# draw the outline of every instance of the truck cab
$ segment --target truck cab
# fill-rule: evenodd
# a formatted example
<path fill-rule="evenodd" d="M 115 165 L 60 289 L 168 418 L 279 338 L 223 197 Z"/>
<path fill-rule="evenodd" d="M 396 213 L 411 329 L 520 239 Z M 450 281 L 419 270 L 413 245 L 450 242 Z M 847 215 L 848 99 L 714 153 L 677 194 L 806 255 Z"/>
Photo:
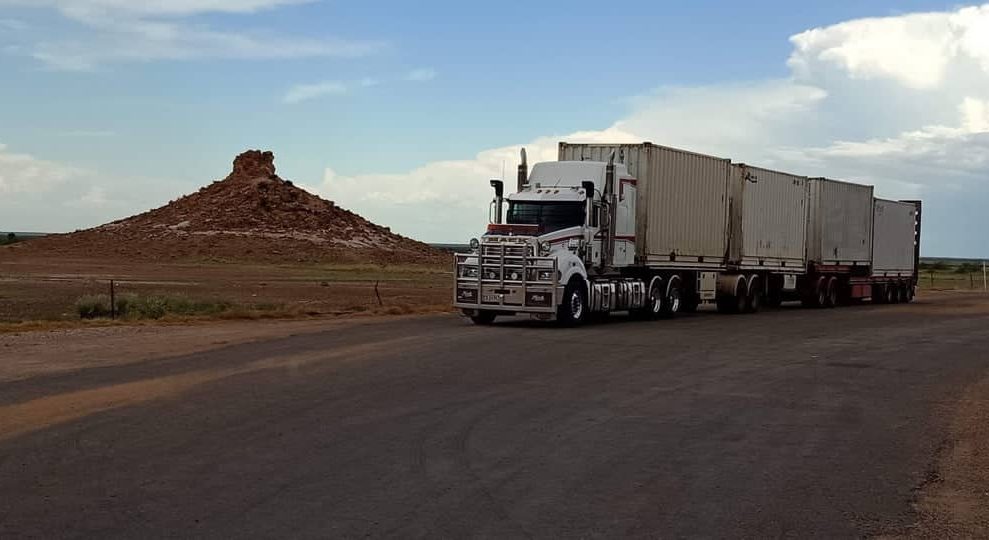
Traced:
<path fill-rule="evenodd" d="M 581 322 L 589 312 L 601 308 L 588 303 L 593 299 L 610 301 L 610 289 L 601 299 L 590 286 L 594 278 L 608 274 L 620 275 L 621 269 L 635 264 L 635 212 L 637 183 L 622 163 L 591 161 L 563 161 L 537 163 L 529 175 L 523 152 L 516 192 L 504 196 L 502 181 L 492 180 L 495 191 L 490 222 L 484 235 L 471 241 L 471 253 L 458 254 L 455 306 L 479 324 L 490 323 L 497 315 L 527 313 L 544 320 L 561 319 L 567 322 Z M 642 285 L 634 291 L 642 297 Z"/>

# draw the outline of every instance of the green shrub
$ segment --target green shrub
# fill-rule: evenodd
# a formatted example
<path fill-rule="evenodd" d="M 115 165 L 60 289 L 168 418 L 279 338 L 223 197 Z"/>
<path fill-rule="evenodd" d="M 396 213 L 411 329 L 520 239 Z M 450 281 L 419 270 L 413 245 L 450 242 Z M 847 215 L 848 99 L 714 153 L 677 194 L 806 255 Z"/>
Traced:
<path fill-rule="evenodd" d="M 116 315 L 121 318 L 140 319 L 160 319 L 168 315 L 189 316 L 217 315 L 228 311 L 234 307 L 231 303 L 219 301 L 204 301 L 194 300 L 184 296 L 149 295 L 143 296 L 132 294 L 126 294 L 115 297 Z M 77 310 L 81 319 L 111 317 L 109 296 L 105 295 L 88 295 L 79 298 L 76 303 Z"/>
<path fill-rule="evenodd" d="M 76 302 L 76 308 L 80 318 L 86 319 L 90 319 L 110 316 L 110 303 L 108 295 L 86 295 L 79 298 Z"/>

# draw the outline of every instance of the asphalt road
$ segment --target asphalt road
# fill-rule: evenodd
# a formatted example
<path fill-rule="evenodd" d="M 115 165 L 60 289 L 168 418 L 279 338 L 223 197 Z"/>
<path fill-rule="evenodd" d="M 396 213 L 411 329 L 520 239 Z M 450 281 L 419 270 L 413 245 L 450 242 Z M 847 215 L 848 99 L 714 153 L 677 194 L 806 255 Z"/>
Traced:
<path fill-rule="evenodd" d="M 740 537 L 852 537 L 902 530 L 915 520 L 911 505 L 948 435 L 946 417 L 962 389 L 989 372 L 989 310 L 952 312 L 949 301 L 904 306 L 867 306 L 826 311 L 787 309 L 745 317 L 701 313 L 671 321 L 633 322 L 621 318 L 578 329 L 561 329 L 519 320 L 480 329 L 453 315 L 361 323 L 316 333 L 235 346 L 173 358 L 47 375 L 0 384 L 0 537 L 401 537 Z"/>

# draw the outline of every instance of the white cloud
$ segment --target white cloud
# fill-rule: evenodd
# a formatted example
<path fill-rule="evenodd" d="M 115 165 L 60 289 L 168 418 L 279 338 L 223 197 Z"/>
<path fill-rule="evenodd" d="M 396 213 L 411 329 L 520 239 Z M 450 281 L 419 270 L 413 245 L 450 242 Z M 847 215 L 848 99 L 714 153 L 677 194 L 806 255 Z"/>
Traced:
<path fill-rule="evenodd" d="M 421 68 L 410 71 L 407 75 L 407 80 L 417 82 L 424 82 L 434 80 L 437 74 L 435 70 L 430 68 Z"/>
<path fill-rule="evenodd" d="M 43 37 L 26 47 L 32 57 L 55 69 L 64 70 L 91 70 L 102 64 L 121 62 L 142 62 L 162 60 L 223 59 L 273 59 L 319 57 L 360 57 L 379 51 L 385 45 L 378 41 L 299 37 L 253 31 L 234 32 L 217 30 L 203 23 L 184 18 L 215 13 L 248 13 L 306 2 L 297 0 L 157 0 L 153 2 L 134 2 L 123 0 L 0 0 L 0 6 L 7 5 L 55 9 L 64 16 L 83 25 L 86 30 L 80 38 L 58 37 Z"/>
<path fill-rule="evenodd" d="M 355 81 L 324 81 L 315 83 L 299 84 L 291 87 L 282 97 L 282 101 L 287 104 L 296 104 L 301 102 L 329 96 L 339 96 L 351 93 L 356 89 L 363 88 L 369 88 L 377 86 L 382 83 L 378 80 L 370 77 L 366 77 Z"/>
<path fill-rule="evenodd" d="M 537 138 L 526 145 L 531 161 L 555 159 L 557 140 L 646 141 L 690 149 L 811 176 L 826 176 L 874 184 L 880 197 L 928 199 L 925 252 L 946 255 L 989 255 L 989 238 L 973 231 L 989 230 L 989 218 L 982 209 L 989 204 L 989 11 L 989 5 L 938 13 L 916 14 L 850 21 L 797 34 L 791 40 L 794 48 L 788 63 L 792 71 L 790 78 L 695 87 L 664 88 L 630 100 L 630 112 L 604 130 Z M 485 222 L 491 193 L 486 179 L 501 176 L 503 163 L 511 186 L 520 144 L 479 152 L 472 160 L 431 162 L 404 174 L 347 176 L 328 169 L 319 191 L 343 205 L 405 233 L 432 241 L 458 241 L 477 234 Z"/>
<path fill-rule="evenodd" d="M 11 152 L 5 144 L 0 144 L 0 194 L 5 198 L 12 198 L 15 194 L 32 192 L 37 193 L 45 193 L 72 178 L 82 174 L 82 170 L 60 164 L 40 159 L 28 154 Z"/>
<path fill-rule="evenodd" d="M 347 84 L 337 81 L 326 81 L 322 82 L 309 84 L 302 84 L 294 86 L 288 90 L 283 98 L 284 103 L 294 104 L 321 97 L 332 95 L 341 95 L 346 94 L 349 90 Z"/>
<path fill-rule="evenodd" d="M 104 223 L 161 205 L 165 201 L 195 189 L 195 185 L 177 181 L 173 178 L 121 177 L 40 158 L 30 154 L 13 151 L 0 143 L 0 228 L 7 230 L 26 230 L 48 232 L 60 232 Z"/>
<path fill-rule="evenodd" d="M 108 199 L 106 195 L 106 191 L 104 187 L 97 185 L 93 185 L 79 197 L 64 202 L 63 205 L 68 207 L 83 208 L 93 208 L 98 209 L 106 207 L 110 201 Z"/>
<path fill-rule="evenodd" d="M 951 84 L 952 69 L 974 65 L 984 71 L 989 67 L 989 5 L 962 8 L 952 12 L 921 13 L 891 17 L 854 20 L 823 28 L 816 28 L 791 37 L 794 48 L 789 64 L 797 76 L 807 78 L 824 73 L 822 65 L 838 68 L 854 79 L 891 79 L 912 89 L 929 90 Z"/>

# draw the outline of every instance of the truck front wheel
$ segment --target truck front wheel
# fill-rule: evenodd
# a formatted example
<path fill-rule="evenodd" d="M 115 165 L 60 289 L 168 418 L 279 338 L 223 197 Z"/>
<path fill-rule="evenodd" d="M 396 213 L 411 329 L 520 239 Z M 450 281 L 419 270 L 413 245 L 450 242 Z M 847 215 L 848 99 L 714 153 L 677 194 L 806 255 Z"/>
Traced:
<path fill-rule="evenodd" d="M 557 319 L 561 324 L 569 326 L 576 326 L 586 322 L 588 315 L 588 310 L 586 290 L 583 284 L 580 280 L 575 279 L 570 281 L 566 286 L 564 291 L 563 300 L 558 309 Z"/>
<path fill-rule="evenodd" d="M 491 325 L 494 321 L 497 316 L 495 312 L 489 311 L 478 311 L 470 317 L 471 321 L 476 325 Z"/>

